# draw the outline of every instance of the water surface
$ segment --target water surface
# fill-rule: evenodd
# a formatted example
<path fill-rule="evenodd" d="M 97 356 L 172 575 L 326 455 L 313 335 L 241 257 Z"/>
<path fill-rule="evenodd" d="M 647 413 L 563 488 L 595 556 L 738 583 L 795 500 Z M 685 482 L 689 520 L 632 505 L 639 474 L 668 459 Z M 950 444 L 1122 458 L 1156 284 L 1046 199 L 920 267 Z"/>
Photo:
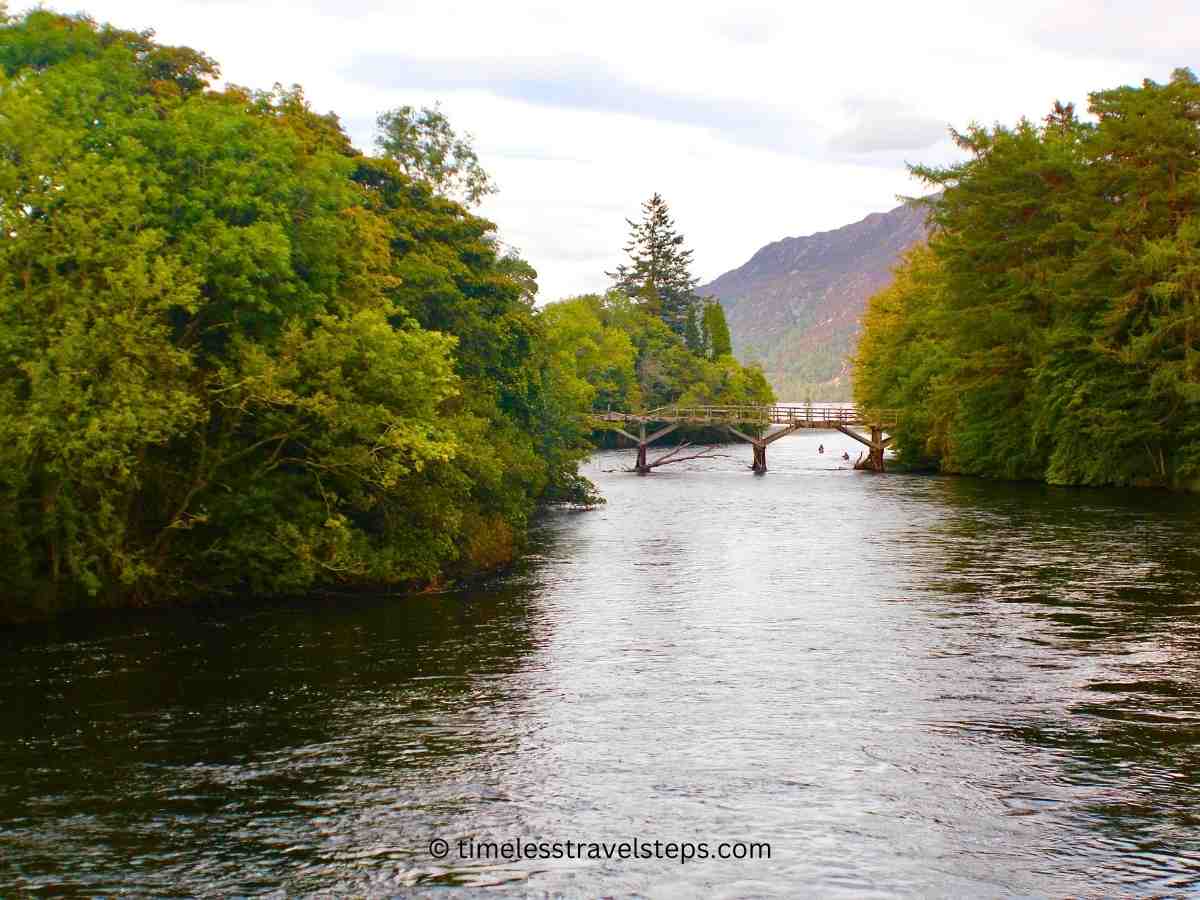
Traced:
<path fill-rule="evenodd" d="M 772 444 L 765 478 L 748 473 L 749 448 L 637 477 L 617 471 L 633 454 L 601 453 L 587 469 L 610 500 L 600 511 L 553 513 L 540 524 L 529 563 L 491 587 L 468 593 L 147 615 L 16 630 L 0 635 L 0 893 L 477 895 L 816 896 L 1157 896 L 1200 893 L 1200 499 L 1149 492 L 1090 491 L 838 470 L 837 454 L 855 447 L 838 433 L 800 433 Z M 464 841 L 769 842 L 770 861 L 634 859 L 462 860 L 456 844 Z M 433 839 L 451 844 L 447 859 L 430 856 Z"/>

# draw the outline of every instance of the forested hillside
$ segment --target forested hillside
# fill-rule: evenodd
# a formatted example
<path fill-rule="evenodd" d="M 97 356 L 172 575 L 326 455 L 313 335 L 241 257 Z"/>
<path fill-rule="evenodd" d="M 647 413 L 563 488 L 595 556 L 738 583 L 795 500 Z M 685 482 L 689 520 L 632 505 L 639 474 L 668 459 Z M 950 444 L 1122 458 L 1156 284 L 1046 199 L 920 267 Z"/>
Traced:
<path fill-rule="evenodd" d="M 902 411 L 896 445 L 903 459 L 948 471 L 1080 485 L 1196 485 L 1200 479 L 1200 85 L 1190 70 L 1177 70 L 1169 83 L 1116 88 L 1091 94 L 1089 109 L 1096 121 L 1081 120 L 1070 105 L 1057 105 L 1041 124 L 1023 120 L 1010 128 L 972 128 L 956 138 L 971 158 L 949 168 L 916 168 L 914 172 L 945 192 L 931 207 L 933 232 L 928 247 L 910 252 L 892 285 L 871 300 L 855 367 L 855 396 L 860 403 Z"/>

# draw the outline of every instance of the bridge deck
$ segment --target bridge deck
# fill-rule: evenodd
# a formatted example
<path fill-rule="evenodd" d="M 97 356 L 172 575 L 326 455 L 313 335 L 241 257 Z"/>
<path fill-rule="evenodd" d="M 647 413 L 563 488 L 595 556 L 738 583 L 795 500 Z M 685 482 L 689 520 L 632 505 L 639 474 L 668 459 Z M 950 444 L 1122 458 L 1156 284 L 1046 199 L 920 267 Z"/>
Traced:
<path fill-rule="evenodd" d="M 886 427 L 895 425 L 896 413 L 890 410 L 862 410 L 855 405 L 824 406 L 776 404 L 768 406 L 683 406 L 662 407 L 643 413 L 608 412 L 593 415 L 594 419 L 616 423 L 670 423 L 704 425 L 773 424 L 795 427 L 833 430 L 843 425 Z"/>

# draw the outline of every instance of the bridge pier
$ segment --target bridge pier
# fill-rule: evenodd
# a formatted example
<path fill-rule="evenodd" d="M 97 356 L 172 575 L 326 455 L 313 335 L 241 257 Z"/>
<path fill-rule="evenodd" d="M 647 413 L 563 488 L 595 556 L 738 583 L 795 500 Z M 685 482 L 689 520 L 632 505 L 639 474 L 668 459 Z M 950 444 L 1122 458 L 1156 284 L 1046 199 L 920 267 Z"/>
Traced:
<path fill-rule="evenodd" d="M 652 468 L 647 461 L 647 448 L 658 439 L 677 429 L 681 423 L 677 422 L 670 424 L 647 436 L 645 421 L 639 423 L 639 435 L 635 436 L 618 427 L 613 427 L 617 432 L 637 443 L 637 457 L 635 465 L 635 472 L 639 475 L 647 475 Z"/>
<path fill-rule="evenodd" d="M 884 437 L 882 426 L 873 424 L 868 426 L 870 430 L 870 439 L 863 436 L 843 425 L 838 425 L 837 430 L 865 445 L 868 449 L 868 455 L 866 460 L 856 464 L 854 468 L 878 472 L 884 472 L 884 452 L 887 446 L 892 440 L 892 436 Z"/>
<path fill-rule="evenodd" d="M 871 425 L 871 443 L 867 463 L 868 468 L 873 471 L 880 472 L 884 472 L 884 452 L 886 445 L 885 441 L 883 437 L 882 430 L 879 426 Z"/>
<path fill-rule="evenodd" d="M 751 444 L 753 449 L 752 470 L 757 474 L 765 474 L 767 470 L 766 450 L 771 443 L 803 427 L 802 423 L 787 425 L 779 431 L 760 438 L 754 438 L 729 425 L 724 426 L 729 432 Z"/>

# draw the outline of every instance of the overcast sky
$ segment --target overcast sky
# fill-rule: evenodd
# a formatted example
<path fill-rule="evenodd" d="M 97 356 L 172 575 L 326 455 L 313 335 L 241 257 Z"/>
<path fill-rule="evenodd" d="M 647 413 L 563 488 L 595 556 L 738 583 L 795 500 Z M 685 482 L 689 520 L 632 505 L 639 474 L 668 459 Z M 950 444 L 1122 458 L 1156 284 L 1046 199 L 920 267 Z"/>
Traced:
<path fill-rule="evenodd" d="M 163 43 L 192 45 L 219 60 L 226 80 L 253 87 L 300 83 L 317 111 L 336 111 L 359 147 L 370 147 L 376 113 L 401 104 L 424 105 L 440 100 L 456 129 L 473 133 L 479 156 L 501 189 L 481 210 L 539 271 L 542 301 L 605 288 L 604 272 L 620 261 L 629 218 L 652 192 L 662 192 L 695 254 L 696 273 L 705 281 L 745 262 L 756 249 L 772 240 L 834 228 L 896 205 L 895 195 L 923 192 L 908 176 L 904 162 L 952 160 L 946 127 L 1041 117 L 1057 98 L 1085 107 L 1089 90 L 1167 78 L 1174 67 L 1200 68 L 1200 0 L 1016 0 L 935 2 L 725 3 L 606 0 L 601 3 L 456 0 L 155 0 L 92 0 L 84 10 L 125 29 L 154 28 Z"/>

